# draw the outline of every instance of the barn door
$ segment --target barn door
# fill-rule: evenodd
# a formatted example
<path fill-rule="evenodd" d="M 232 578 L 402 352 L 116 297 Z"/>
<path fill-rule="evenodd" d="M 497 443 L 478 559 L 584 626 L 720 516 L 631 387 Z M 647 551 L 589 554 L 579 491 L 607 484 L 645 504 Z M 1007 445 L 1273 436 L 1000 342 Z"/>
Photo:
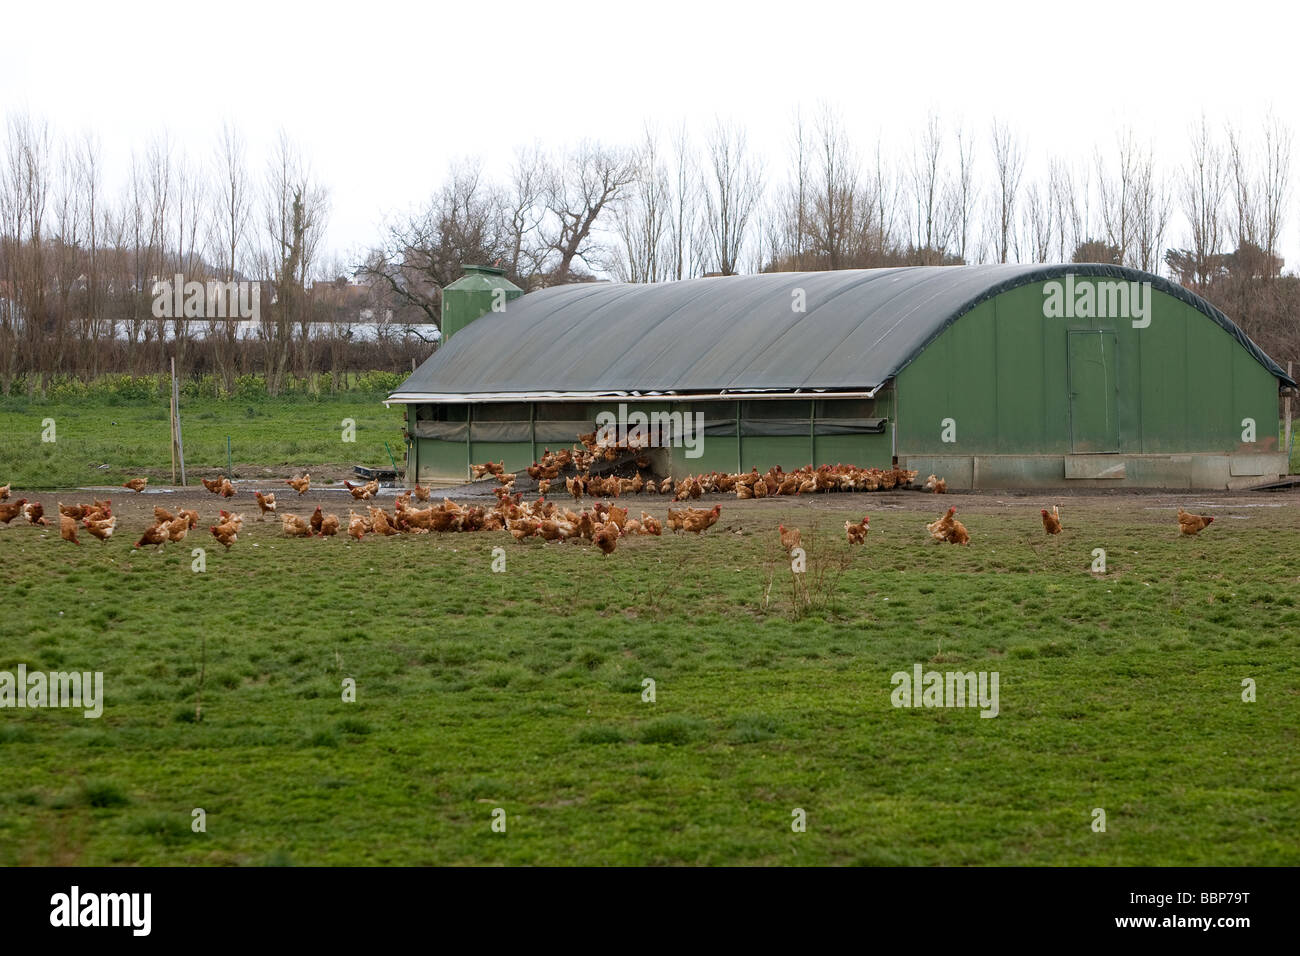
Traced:
<path fill-rule="evenodd" d="M 1078 454 L 1119 452 L 1117 350 L 1117 333 L 1107 330 L 1068 331 L 1068 378 L 1072 452 Z"/>

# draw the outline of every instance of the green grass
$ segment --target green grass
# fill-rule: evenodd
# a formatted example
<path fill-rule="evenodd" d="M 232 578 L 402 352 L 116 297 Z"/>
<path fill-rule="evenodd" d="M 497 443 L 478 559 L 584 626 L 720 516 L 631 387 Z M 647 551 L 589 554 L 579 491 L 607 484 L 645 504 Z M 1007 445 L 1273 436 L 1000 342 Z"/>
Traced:
<path fill-rule="evenodd" d="M 127 536 L 78 549 L 26 527 L 0 528 L 0 574 L 7 600 L 0 622 L 0 668 L 103 670 L 108 703 L 99 721 L 64 710 L 0 710 L 0 864 L 876 864 L 1295 865 L 1300 862 L 1300 672 L 1300 511 L 1291 498 L 1260 498 L 1283 507 L 1231 510 L 1199 539 L 1182 539 L 1150 497 L 1071 500 L 1063 539 L 1044 541 L 1033 505 L 1013 509 L 953 495 L 975 539 L 969 549 L 926 544 L 921 512 L 884 510 L 878 497 L 835 497 L 797 513 L 814 566 L 842 555 L 847 565 L 824 612 L 797 612 L 776 549 L 776 522 L 792 517 L 779 503 L 723 503 L 723 521 L 705 536 L 628 541 L 610 559 L 575 545 L 516 544 L 504 534 L 292 541 L 254 524 L 229 554 L 209 547 L 206 573 L 191 572 L 189 545 L 159 554 L 130 551 Z M 894 709 L 890 676 L 919 662 L 928 668 L 1000 672 L 1000 717 L 982 720 L 975 709 Z M 850 554 L 836 530 L 865 507 L 874 515 L 867 546 Z M 1092 548 L 1107 548 L 1109 574 L 1089 574 Z M 494 546 L 507 548 L 507 572 L 490 572 Z M 1094 807 L 1106 809 L 1107 833 L 1090 830 Z M 207 833 L 190 831 L 193 809 L 207 811 Z M 1256 680 L 1258 702 L 1242 703 L 1241 681 Z M 492 810 L 507 811 L 507 833 L 491 832 Z M 807 811 L 807 833 L 790 831 L 795 808 Z M 355 678 L 357 702 L 341 701 L 341 683 Z M 644 677 L 655 679 L 655 703 L 642 701 Z M 202 674 L 203 720 L 193 719 Z"/>
<path fill-rule="evenodd" d="M 228 434 L 231 438 L 231 455 L 238 477 L 260 477 L 265 467 L 274 471 L 331 464 L 346 466 L 361 463 L 391 468 L 384 443 L 401 459 L 402 407 L 385 408 L 381 403 L 385 394 L 349 392 L 312 398 L 302 397 L 250 400 L 182 399 L 182 432 L 188 473 L 207 475 L 214 470 L 226 471 Z M 146 474 L 157 483 L 171 482 L 171 457 L 167 402 L 163 400 L 119 402 L 99 396 L 57 402 L 13 397 L 0 400 L 0 435 L 4 435 L 2 482 L 33 489 L 119 484 L 128 478 Z M 342 442 L 342 421 L 348 417 L 356 422 L 355 443 Z M 41 441 L 49 418 L 54 420 L 54 442 Z"/>

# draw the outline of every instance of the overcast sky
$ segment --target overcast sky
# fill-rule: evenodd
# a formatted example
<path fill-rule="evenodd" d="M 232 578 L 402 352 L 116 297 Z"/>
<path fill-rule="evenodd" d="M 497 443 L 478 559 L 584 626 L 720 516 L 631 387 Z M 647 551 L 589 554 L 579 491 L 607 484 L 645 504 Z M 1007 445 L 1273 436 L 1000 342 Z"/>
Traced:
<path fill-rule="evenodd" d="M 1290 5 L 1235 3 L 889 3 L 639 3 L 279 3 L 234 1 L 182 8 L 170 3 L 9 3 L 0 22 L 0 114 L 24 109 L 49 121 L 57 133 L 98 132 L 110 185 L 119 183 L 131 153 L 164 128 L 194 157 L 209 158 L 223 119 L 242 128 L 256 169 L 280 126 L 306 152 L 332 199 L 327 246 L 340 256 L 376 240 L 384 217 L 427 199 L 455 156 L 482 155 L 490 168 L 504 170 L 516 146 L 535 141 L 556 148 L 584 137 L 632 143 L 648 119 L 667 131 L 684 121 L 702 131 L 720 114 L 746 125 L 752 144 L 770 158 L 769 179 L 783 177 L 792 111 L 827 101 L 840 110 L 860 148 L 906 149 L 931 109 L 985 137 L 991 117 L 1001 116 L 1020 132 L 1032 176 L 1049 154 L 1073 154 L 1085 162 L 1127 125 L 1169 165 L 1182 161 L 1189 126 L 1204 112 L 1215 125 L 1230 119 L 1252 135 L 1270 108 L 1293 129 L 1300 128 L 1294 48 L 1297 13 Z M 1300 247 L 1300 206 L 1294 183 L 1283 249 L 1293 270 Z"/>

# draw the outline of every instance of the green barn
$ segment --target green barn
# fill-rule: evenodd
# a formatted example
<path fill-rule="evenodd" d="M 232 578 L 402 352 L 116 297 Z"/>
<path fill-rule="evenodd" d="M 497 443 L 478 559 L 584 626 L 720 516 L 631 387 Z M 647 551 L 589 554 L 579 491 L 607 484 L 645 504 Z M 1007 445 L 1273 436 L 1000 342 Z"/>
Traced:
<path fill-rule="evenodd" d="M 444 290 L 445 344 L 387 399 L 407 406 L 407 482 L 464 481 L 471 463 L 502 460 L 515 471 L 613 417 L 621 424 L 642 412 L 661 426 L 656 469 L 674 475 L 838 463 L 883 467 L 893 464 L 945 477 L 952 488 L 1085 487 L 1233 488 L 1285 476 L 1289 467 L 1278 438 L 1278 395 L 1296 383 L 1217 308 L 1189 291 L 1155 275 L 1105 264 L 924 267 L 704 278 L 653 285 L 594 283 L 555 287 L 525 295 L 495 270 L 478 266 Z"/>

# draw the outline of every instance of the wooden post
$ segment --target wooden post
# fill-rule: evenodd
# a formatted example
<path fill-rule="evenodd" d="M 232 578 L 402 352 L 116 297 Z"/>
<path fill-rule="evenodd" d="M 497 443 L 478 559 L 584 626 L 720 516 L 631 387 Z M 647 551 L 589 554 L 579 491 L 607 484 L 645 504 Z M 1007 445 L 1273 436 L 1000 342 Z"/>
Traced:
<path fill-rule="evenodd" d="M 186 486 L 186 478 L 181 421 L 179 411 L 179 397 L 178 384 L 175 373 L 175 361 L 172 357 L 172 401 L 175 444 L 175 453 L 180 465 L 181 486 Z"/>
<path fill-rule="evenodd" d="M 1284 449 L 1288 458 L 1287 465 L 1287 473 L 1290 474 L 1290 461 L 1292 433 L 1291 395 L 1289 389 L 1284 400 Z M 1287 368 L 1288 377 L 1294 379 L 1293 372 L 1293 362 L 1289 360 Z"/>
<path fill-rule="evenodd" d="M 176 409 L 173 389 L 169 396 L 169 419 L 171 466 L 171 481 L 174 486 L 176 479 Z M 171 372 L 174 385 L 174 357 L 171 361 Z"/>

